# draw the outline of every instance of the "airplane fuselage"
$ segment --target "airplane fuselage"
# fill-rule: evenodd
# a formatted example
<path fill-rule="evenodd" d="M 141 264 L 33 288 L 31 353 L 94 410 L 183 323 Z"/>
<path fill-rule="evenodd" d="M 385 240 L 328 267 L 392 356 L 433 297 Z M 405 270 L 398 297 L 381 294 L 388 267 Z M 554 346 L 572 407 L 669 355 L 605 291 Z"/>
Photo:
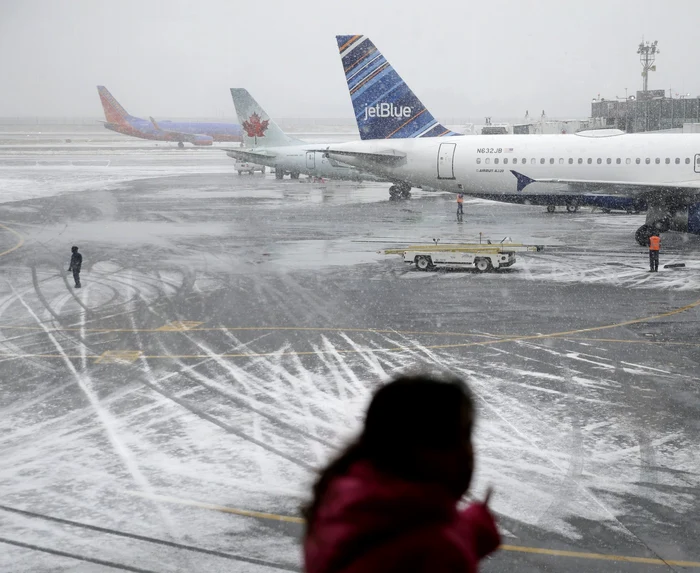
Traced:
<path fill-rule="evenodd" d="M 457 193 L 502 196 L 522 194 L 512 170 L 534 179 L 563 179 L 567 180 L 653 183 L 672 186 L 676 183 L 700 182 L 700 134 L 625 134 L 605 137 L 574 135 L 521 135 L 473 136 L 442 138 L 419 138 L 387 141 L 375 140 L 334 145 L 329 148 L 328 156 L 371 171 L 390 180 Z M 565 184 L 535 182 L 527 186 L 526 194 L 581 194 L 581 189 Z M 391 149 L 406 156 L 402 161 L 372 162 L 364 158 L 334 154 L 332 150 L 366 153 L 381 153 Z"/>
<path fill-rule="evenodd" d="M 131 136 L 149 140 L 179 142 L 184 140 L 182 134 L 193 136 L 208 136 L 211 140 L 204 139 L 200 142 L 186 139 L 196 145 L 211 145 L 212 141 L 219 142 L 242 142 L 242 130 L 240 125 L 223 123 L 176 122 L 168 121 L 159 121 L 158 126 L 162 129 L 157 129 L 150 120 L 132 117 L 127 120 L 119 123 L 105 123 L 104 127 L 116 132 Z"/>

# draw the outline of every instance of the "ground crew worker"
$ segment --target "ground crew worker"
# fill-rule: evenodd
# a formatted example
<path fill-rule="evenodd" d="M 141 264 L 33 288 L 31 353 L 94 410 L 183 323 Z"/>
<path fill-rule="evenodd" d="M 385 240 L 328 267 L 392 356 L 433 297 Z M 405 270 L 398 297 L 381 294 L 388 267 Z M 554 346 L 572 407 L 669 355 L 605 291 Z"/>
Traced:
<path fill-rule="evenodd" d="M 660 241 L 660 237 L 655 232 L 649 239 L 649 248 L 650 268 L 650 272 L 658 272 L 659 259 Z"/>
<path fill-rule="evenodd" d="M 82 262 L 82 255 L 78 251 L 78 246 L 72 246 L 71 250 L 72 254 L 68 271 L 72 271 L 75 284 L 75 288 L 81 288 L 80 278 L 80 274 Z"/>
<path fill-rule="evenodd" d="M 457 214 L 458 216 L 463 214 L 463 205 L 464 195 L 460 192 L 457 196 L 457 204 L 458 206 L 457 210 Z"/>

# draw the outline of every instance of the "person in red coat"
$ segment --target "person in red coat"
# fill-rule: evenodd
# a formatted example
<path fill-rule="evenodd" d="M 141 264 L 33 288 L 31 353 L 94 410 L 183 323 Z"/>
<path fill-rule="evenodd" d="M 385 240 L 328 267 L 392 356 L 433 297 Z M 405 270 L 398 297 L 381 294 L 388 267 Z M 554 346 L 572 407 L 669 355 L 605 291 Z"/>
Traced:
<path fill-rule="evenodd" d="M 362 432 L 344 451 L 321 472 L 313 488 L 313 499 L 301 510 L 306 520 L 304 543 L 305 572 L 310 573 L 452 573 L 475 572 L 479 561 L 497 549 L 501 540 L 494 519 L 488 508 L 488 494 L 485 502 L 458 509 L 458 503 L 469 488 L 474 466 L 474 455 L 471 439 L 475 416 L 474 404 L 466 385 L 459 379 L 422 375 L 398 376 L 377 391 L 368 407 Z"/>

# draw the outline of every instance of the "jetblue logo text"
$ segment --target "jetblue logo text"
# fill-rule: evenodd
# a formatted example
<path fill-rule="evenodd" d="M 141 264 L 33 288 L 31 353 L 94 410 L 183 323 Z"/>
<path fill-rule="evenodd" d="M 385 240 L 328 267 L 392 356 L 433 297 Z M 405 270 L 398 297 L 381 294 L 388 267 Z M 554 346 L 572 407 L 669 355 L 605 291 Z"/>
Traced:
<path fill-rule="evenodd" d="M 410 118 L 412 114 L 412 109 L 408 106 L 396 106 L 391 103 L 379 103 L 372 107 L 365 106 L 364 120 L 371 118 Z"/>

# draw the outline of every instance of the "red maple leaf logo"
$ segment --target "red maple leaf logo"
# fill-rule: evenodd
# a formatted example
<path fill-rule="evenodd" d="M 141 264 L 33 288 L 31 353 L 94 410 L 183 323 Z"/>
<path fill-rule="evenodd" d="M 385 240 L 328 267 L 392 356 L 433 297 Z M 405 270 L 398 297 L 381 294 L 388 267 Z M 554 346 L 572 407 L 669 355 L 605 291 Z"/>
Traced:
<path fill-rule="evenodd" d="M 264 132 L 268 129 L 269 120 L 261 121 L 260 117 L 257 113 L 253 113 L 248 119 L 242 123 L 243 130 L 244 129 L 249 137 L 264 137 Z"/>

